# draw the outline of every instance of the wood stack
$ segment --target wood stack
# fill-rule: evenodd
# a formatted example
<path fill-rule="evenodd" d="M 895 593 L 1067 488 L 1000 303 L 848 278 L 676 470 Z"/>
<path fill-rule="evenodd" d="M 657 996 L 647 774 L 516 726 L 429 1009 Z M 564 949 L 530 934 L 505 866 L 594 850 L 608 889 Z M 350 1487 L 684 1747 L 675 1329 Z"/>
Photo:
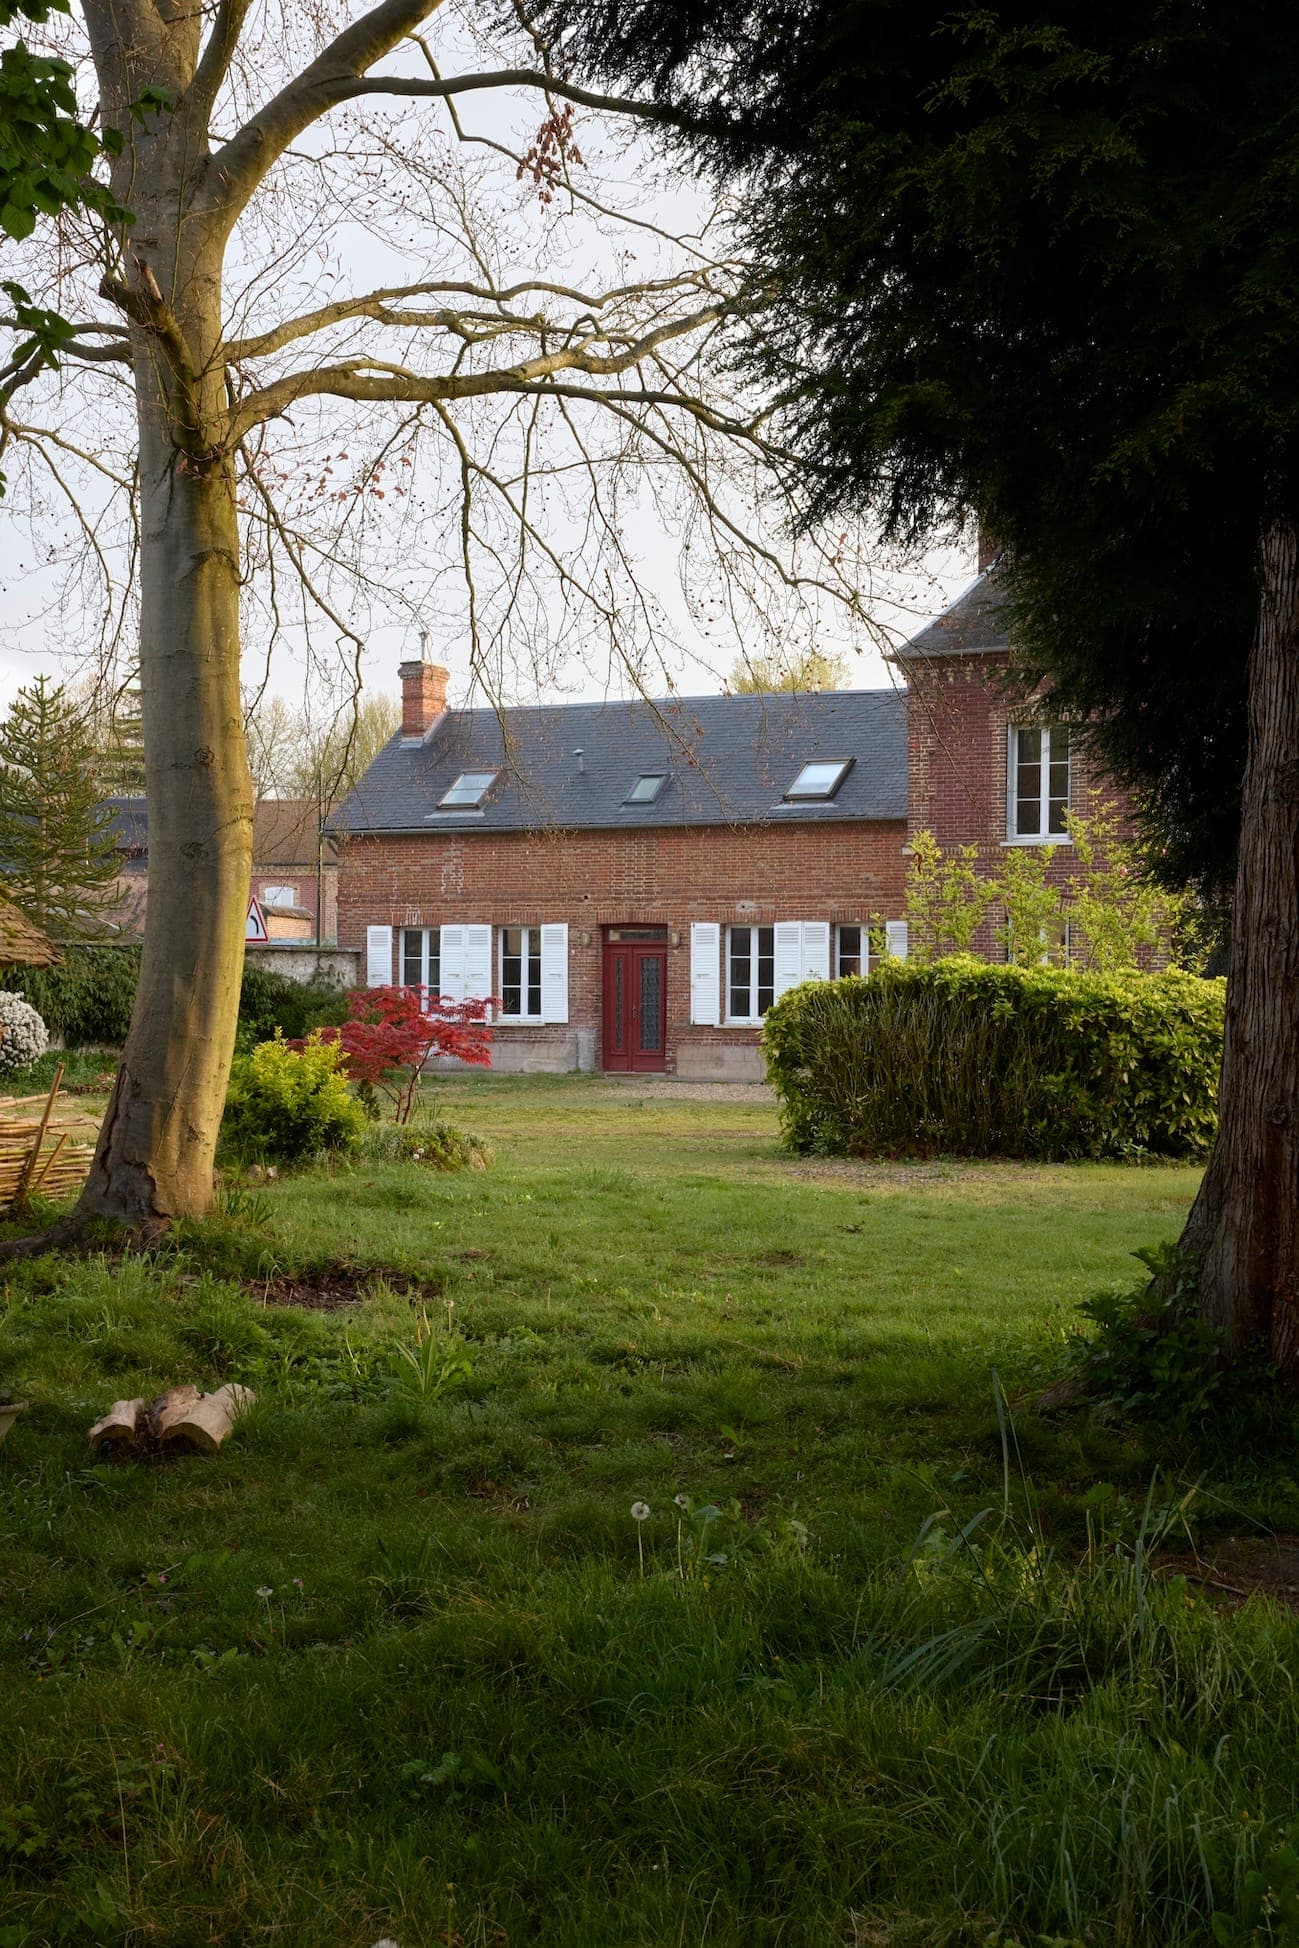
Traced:
<path fill-rule="evenodd" d="M 207 1395 L 191 1384 L 173 1387 L 150 1403 L 141 1398 L 117 1402 L 89 1431 L 88 1442 L 103 1456 L 152 1454 L 174 1445 L 187 1446 L 209 1455 L 218 1449 L 237 1420 L 256 1400 L 252 1389 L 230 1383 Z"/>
<path fill-rule="evenodd" d="M 20 1097 L 0 1097 L 0 1214 L 10 1210 L 37 1195 L 55 1199 L 80 1190 L 88 1173 L 100 1127 L 96 1118 L 80 1113 L 54 1114 L 64 1071 L 59 1063 L 48 1094 Z"/>

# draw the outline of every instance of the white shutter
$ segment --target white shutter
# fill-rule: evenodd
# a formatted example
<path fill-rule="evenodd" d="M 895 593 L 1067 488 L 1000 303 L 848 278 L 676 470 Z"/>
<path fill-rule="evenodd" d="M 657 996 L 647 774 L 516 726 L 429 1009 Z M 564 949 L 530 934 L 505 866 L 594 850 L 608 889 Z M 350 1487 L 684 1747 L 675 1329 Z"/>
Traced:
<path fill-rule="evenodd" d="M 368 925 L 366 929 L 366 984 L 368 988 L 393 985 L 393 929 L 386 925 Z"/>
<path fill-rule="evenodd" d="M 568 1023 L 568 927 L 565 922 L 541 925 L 541 1020 L 546 1023 Z"/>
<path fill-rule="evenodd" d="M 720 979 L 721 927 L 714 923 L 694 923 L 691 928 L 691 1022 L 695 1025 L 718 1026 L 720 1019 L 721 984 Z"/>
<path fill-rule="evenodd" d="M 776 923 L 774 930 L 774 992 L 776 1000 L 791 988 L 799 984 L 804 977 L 802 964 L 803 930 L 800 922 Z"/>
<path fill-rule="evenodd" d="M 885 934 L 888 954 L 904 962 L 908 956 L 908 926 L 906 921 L 890 921 L 885 923 Z"/>
<path fill-rule="evenodd" d="M 830 976 L 830 925 L 824 922 L 805 922 L 802 928 L 802 979 L 828 980 Z"/>
<path fill-rule="evenodd" d="M 444 925 L 441 930 L 440 994 L 450 1000 L 463 1001 L 466 993 L 466 927 L 462 925 Z"/>
<path fill-rule="evenodd" d="M 490 925 L 472 924 L 464 926 L 463 998 L 481 1000 L 490 998 L 494 991 L 492 956 L 492 929 Z"/>

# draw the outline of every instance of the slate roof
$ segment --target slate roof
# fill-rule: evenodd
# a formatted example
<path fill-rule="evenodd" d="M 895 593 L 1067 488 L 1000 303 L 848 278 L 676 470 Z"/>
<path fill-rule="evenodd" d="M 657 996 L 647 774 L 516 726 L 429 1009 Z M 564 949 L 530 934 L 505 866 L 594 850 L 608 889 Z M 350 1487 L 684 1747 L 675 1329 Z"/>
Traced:
<path fill-rule="evenodd" d="M 995 570 L 990 570 L 977 578 L 941 616 L 894 652 L 894 659 L 903 663 L 909 660 L 956 654 L 1004 651 L 1009 647 L 1008 638 L 997 614 L 1006 597 L 996 581 Z"/>
<path fill-rule="evenodd" d="M 304 799 L 262 799 L 254 807 L 254 872 L 293 866 L 300 871 L 314 870 L 317 850 L 315 801 Z M 132 864 L 143 866 L 148 854 L 148 803 L 143 794 L 109 796 L 103 802 L 109 814 L 108 824 L 128 872 Z M 337 853 L 332 843 L 327 841 L 324 854 L 325 864 L 337 864 Z"/>
<path fill-rule="evenodd" d="M 882 690 L 606 702 L 450 711 L 425 744 L 392 739 L 330 821 L 337 833 L 626 829 L 770 822 L 807 824 L 905 819 L 907 807 L 906 699 L 902 691 Z M 854 760 L 833 800 L 786 805 L 781 800 L 801 766 L 811 760 Z M 461 772 L 497 770 L 500 774 L 481 809 L 438 810 L 439 800 Z M 663 772 L 668 780 L 652 804 L 628 805 L 623 802 L 640 775 Z"/>
<path fill-rule="evenodd" d="M 147 859 L 148 841 L 147 802 L 143 794 L 125 794 L 106 797 L 103 802 L 109 816 L 106 823 L 112 832 L 115 845 L 126 861 Z"/>

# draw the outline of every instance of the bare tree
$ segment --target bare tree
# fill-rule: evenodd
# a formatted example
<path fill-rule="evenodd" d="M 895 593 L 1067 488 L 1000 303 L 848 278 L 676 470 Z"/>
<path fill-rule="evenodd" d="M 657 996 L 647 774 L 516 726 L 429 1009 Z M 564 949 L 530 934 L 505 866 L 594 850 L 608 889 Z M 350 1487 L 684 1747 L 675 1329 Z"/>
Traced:
<path fill-rule="evenodd" d="M 67 214 L 43 291 L 77 325 L 57 374 L 18 356 L 0 371 L 0 444 L 39 512 L 63 497 L 73 584 L 99 573 L 98 635 L 111 649 L 138 631 L 150 824 L 150 911 L 135 1013 L 81 1210 L 144 1222 L 206 1208 L 235 1027 L 250 862 L 252 797 L 240 691 L 242 635 L 268 655 L 286 632 L 358 688 L 368 622 L 381 618 L 467 629 L 476 675 L 497 696 L 508 660 L 526 657 L 543 684 L 558 653 L 622 658 L 638 680 L 673 632 L 673 615 L 637 571 L 637 526 L 661 499 L 677 505 L 687 592 L 706 619 L 751 633 L 789 591 L 819 590 L 857 602 L 844 544 L 787 552 L 754 517 L 781 477 L 762 416 L 721 387 L 714 351 L 758 303 L 707 225 L 677 236 L 671 197 L 640 131 L 662 112 L 574 86 L 520 9 L 509 36 L 486 8 L 386 0 L 355 13 L 336 0 L 287 7 L 276 0 L 83 0 L 64 50 L 92 57 L 100 126 L 121 132 L 109 188 L 135 221 Z M 496 118 L 470 127 L 468 105 L 490 96 L 526 123 L 517 137 Z M 463 585 L 453 601 L 447 576 L 452 555 Z"/>

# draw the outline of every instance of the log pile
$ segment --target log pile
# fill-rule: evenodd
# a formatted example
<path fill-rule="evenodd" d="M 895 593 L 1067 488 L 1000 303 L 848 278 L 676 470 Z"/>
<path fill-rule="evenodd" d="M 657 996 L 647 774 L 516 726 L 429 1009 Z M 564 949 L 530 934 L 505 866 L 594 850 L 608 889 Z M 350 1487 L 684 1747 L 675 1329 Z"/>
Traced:
<path fill-rule="evenodd" d="M 255 1401 L 253 1390 L 237 1384 L 228 1384 L 207 1395 L 191 1384 L 173 1387 L 148 1404 L 141 1398 L 115 1402 L 108 1412 L 89 1430 L 88 1441 L 101 1457 L 133 1457 L 155 1455 L 171 1447 L 188 1447 L 207 1454 L 216 1452 L 238 1419 Z"/>
<path fill-rule="evenodd" d="M 48 1094 L 20 1097 L 0 1097 L 0 1215 L 36 1196 L 59 1198 L 80 1190 L 88 1173 L 99 1131 L 98 1119 L 78 1112 L 55 1115 L 63 1074 L 63 1064 L 58 1065 Z"/>

